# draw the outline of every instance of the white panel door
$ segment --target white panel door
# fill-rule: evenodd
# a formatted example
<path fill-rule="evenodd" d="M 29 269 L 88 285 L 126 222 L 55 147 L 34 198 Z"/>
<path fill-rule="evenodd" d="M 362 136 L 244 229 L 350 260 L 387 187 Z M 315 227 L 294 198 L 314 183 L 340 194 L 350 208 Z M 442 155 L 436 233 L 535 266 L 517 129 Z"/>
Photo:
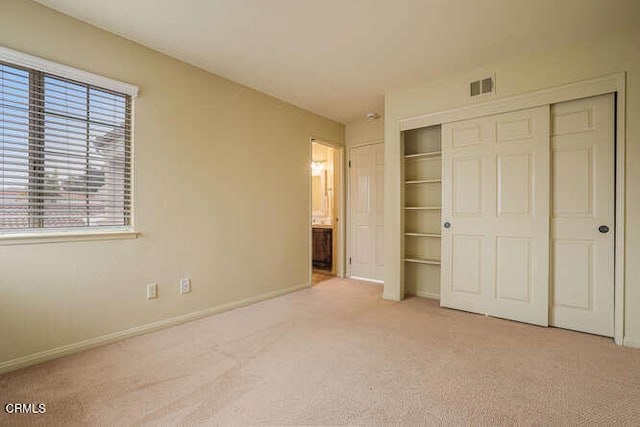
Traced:
<path fill-rule="evenodd" d="M 443 170 L 443 221 L 451 227 L 443 229 L 442 252 L 441 305 L 453 308 L 542 325 L 548 325 L 549 255 L 549 106 L 542 107 L 442 125 Z"/>
<path fill-rule="evenodd" d="M 615 206 L 614 177 L 614 98 L 612 94 L 552 105 L 552 163 L 551 276 L 551 296 L 550 323 L 554 326 L 607 336 L 613 336 L 614 320 L 614 212 Z"/>
<path fill-rule="evenodd" d="M 349 227 L 350 231 L 350 255 L 349 276 L 373 280 L 384 280 L 383 259 L 384 255 L 383 246 L 384 204 L 384 148 L 383 144 L 374 144 L 360 147 L 352 148 L 349 156 L 351 164 L 350 171 L 350 195 L 349 199 L 351 223 Z"/>

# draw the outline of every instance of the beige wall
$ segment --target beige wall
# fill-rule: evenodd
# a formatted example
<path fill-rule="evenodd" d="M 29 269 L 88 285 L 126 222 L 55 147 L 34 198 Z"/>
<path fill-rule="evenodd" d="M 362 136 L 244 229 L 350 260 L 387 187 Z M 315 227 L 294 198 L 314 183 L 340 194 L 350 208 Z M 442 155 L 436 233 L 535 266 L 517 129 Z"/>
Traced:
<path fill-rule="evenodd" d="M 627 71 L 626 138 L 627 149 L 626 168 L 627 193 L 626 198 L 626 237 L 625 340 L 630 345 L 640 346 L 640 250 L 640 148 L 640 26 L 637 32 L 630 34 L 616 34 L 578 45 L 535 54 L 530 54 L 449 77 L 386 95 L 385 206 L 385 296 L 389 298 L 398 298 L 400 274 L 400 142 L 397 131 L 397 119 L 428 113 L 442 111 L 470 104 L 467 94 L 468 82 L 487 73 L 496 72 L 498 97 L 502 98 L 622 71 Z"/>
<path fill-rule="evenodd" d="M 0 5 L 0 45 L 133 84 L 140 87 L 135 113 L 135 222 L 141 237 L 135 240 L 56 243 L 0 247 L 0 368 L 3 362 L 137 326 L 308 283 L 309 277 L 309 136 L 343 144 L 344 126 L 201 70 L 26 0 L 1 0 Z M 146 301 L 144 285 L 153 281 L 159 284 L 159 299 Z M 178 279 L 183 276 L 192 278 L 192 294 L 178 295 Z"/>
<path fill-rule="evenodd" d="M 384 117 L 381 117 L 375 120 L 369 120 L 365 118 L 360 120 L 348 123 L 345 128 L 345 145 L 350 146 L 372 142 L 380 142 L 384 140 Z"/>

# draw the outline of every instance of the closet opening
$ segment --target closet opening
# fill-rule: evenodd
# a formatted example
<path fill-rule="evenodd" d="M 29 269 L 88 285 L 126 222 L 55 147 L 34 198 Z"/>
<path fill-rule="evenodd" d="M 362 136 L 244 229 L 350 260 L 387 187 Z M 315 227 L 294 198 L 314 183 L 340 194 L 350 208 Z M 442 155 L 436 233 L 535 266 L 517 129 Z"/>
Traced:
<path fill-rule="evenodd" d="M 328 144 L 312 139 L 311 146 L 311 244 L 312 274 L 311 281 L 312 285 L 328 280 L 336 276 L 337 265 L 338 215 L 336 194 L 338 186 L 338 170 L 337 165 L 338 149 Z"/>
<path fill-rule="evenodd" d="M 440 298 L 442 189 L 441 125 L 404 131 L 402 135 L 403 163 L 403 255 L 403 275 L 405 294 L 435 299 Z"/>
<path fill-rule="evenodd" d="M 626 74 L 614 74 L 469 106 L 400 119 L 390 125 L 398 129 L 387 142 L 389 151 L 400 157 L 389 169 L 399 179 L 390 198 L 398 204 L 387 212 L 387 222 L 401 234 L 393 239 L 385 235 L 392 248 L 387 247 L 385 261 L 393 262 L 393 270 L 386 275 L 384 299 L 397 301 L 409 294 L 437 297 L 428 288 L 438 283 L 434 274 L 426 276 L 427 266 L 440 274 L 439 305 L 498 317 L 613 337 L 617 345 L 635 345 L 636 341 L 625 335 L 625 167 L 626 139 L 625 126 Z M 439 233 L 427 227 L 435 223 L 435 218 L 427 218 L 429 205 L 410 202 L 435 200 L 424 191 L 418 196 L 410 194 L 417 181 L 438 179 L 425 171 L 436 171 L 439 166 L 418 168 L 415 160 L 441 155 L 440 261 L 433 256 L 436 252 L 414 246 L 409 239 L 428 239 L 423 235 Z M 413 150 L 419 133 L 440 126 L 441 153 Z"/>
<path fill-rule="evenodd" d="M 401 135 L 402 163 L 402 281 L 405 294 L 439 299 L 441 306 L 544 326 L 551 326 L 610 337 L 615 336 L 616 156 L 616 97 L 610 93 L 455 121 L 402 131 Z"/>

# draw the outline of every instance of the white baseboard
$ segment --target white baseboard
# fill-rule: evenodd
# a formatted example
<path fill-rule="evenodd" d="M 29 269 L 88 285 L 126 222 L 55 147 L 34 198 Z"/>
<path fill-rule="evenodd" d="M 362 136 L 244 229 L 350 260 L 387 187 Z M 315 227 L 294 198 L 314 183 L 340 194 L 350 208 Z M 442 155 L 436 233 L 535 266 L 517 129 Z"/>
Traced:
<path fill-rule="evenodd" d="M 382 280 L 373 279 L 356 276 L 353 276 L 349 275 L 351 276 L 346 276 L 350 279 L 364 281 L 381 284 L 384 284 L 384 281 Z"/>
<path fill-rule="evenodd" d="M 623 340 L 623 346 L 636 348 L 640 348 L 640 338 L 625 336 Z"/>
<path fill-rule="evenodd" d="M 413 292 L 413 295 L 424 298 L 434 299 L 438 300 L 441 298 L 440 297 L 439 293 L 434 293 L 423 291 L 418 291 L 420 290 Z"/>
<path fill-rule="evenodd" d="M 234 309 L 253 304 L 302 289 L 310 287 L 310 283 L 302 284 L 282 289 L 209 308 L 162 320 L 111 333 L 105 335 L 42 351 L 0 363 L 0 374 L 40 363 L 46 361 L 127 338 L 151 332 Z"/>
<path fill-rule="evenodd" d="M 385 300 L 393 301 L 398 302 L 402 300 L 395 295 L 383 293 L 382 298 Z"/>

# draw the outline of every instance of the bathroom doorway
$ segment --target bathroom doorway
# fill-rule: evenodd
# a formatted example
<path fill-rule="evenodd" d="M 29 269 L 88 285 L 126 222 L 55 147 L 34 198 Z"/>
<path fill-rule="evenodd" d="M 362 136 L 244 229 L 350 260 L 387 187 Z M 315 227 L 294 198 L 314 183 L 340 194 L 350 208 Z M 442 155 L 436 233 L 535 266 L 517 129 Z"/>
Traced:
<path fill-rule="evenodd" d="M 338 274 L 340 230 L 338 226 L 339 218 L 339 203 L 340 173 L 339 168 L 340 148 L 312 139 L 311 146 L 311 249 L 312 271 L 311 283 L 315 284 L 332 278 Z"/>

